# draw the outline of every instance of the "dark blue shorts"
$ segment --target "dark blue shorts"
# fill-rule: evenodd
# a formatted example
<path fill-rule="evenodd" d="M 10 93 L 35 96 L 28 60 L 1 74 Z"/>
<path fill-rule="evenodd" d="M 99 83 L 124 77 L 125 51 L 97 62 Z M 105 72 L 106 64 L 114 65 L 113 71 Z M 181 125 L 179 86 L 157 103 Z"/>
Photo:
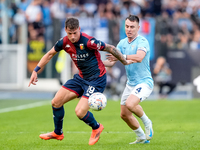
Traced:
<path fill-rule="evenodd" d="M 95 77 L 87 79 L 85 79 L 81 78 L 78 74 L 75 74 L 73 79 L 68 80 L 63 86 L 65 88 L 77 94 L 79 96 L 77 97 L 85 96 L 83 97 L 88 97 L 95 92 L 99 92 L 103 93 L 104 90 L 106 86 L 106 74 L 105 74 L 101 77 Z"/>

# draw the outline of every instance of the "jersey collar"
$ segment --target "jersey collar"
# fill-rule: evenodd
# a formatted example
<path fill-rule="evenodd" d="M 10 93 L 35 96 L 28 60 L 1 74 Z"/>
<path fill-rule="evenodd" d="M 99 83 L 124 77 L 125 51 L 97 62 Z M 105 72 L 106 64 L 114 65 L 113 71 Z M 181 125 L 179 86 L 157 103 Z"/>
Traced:
<path fill-rule="evenodd" d="M 127 41 L 129 44 L 133 42 L 139 35 L 138 35 L 130 42 L 129 43 L 128 38 L 127 36 Z"/>

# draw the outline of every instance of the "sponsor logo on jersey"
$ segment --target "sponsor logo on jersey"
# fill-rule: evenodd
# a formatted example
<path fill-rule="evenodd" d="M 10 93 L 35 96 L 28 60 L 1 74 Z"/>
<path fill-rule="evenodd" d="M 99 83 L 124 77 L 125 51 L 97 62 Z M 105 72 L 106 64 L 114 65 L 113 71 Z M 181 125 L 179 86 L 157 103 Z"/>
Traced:
<path fill-rule="evenodd" d="M 84 48 L 84 44 L 80 44 L 80 49 L 83 50 Z"/>
<path fill-rule="evenodd" d="M 86 54 L 77 54 L 79 55 L 75 54 L 72 54 L 71 57 L 73 60 L 85 61 L 85 57 L 86 59 L 89 55 L 89 53 L 84 53 Z"/>

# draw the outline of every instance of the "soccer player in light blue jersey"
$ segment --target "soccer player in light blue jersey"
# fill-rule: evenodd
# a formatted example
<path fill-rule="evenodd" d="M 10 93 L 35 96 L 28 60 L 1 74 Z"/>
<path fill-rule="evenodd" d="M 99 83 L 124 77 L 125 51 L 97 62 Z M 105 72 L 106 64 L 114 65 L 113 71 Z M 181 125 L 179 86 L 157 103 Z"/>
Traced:
<path fill-rule="evenodd" d="M 127 37 L 123 39 L 118 43 L 117 47 L 127 60 L 131 60 L 135 62 L 133 64 L 125 66 L 127 78 L 127 83 L 121 98 L 121 117 L 127 124 L 137 135 L 137 140 L 129 144 L 145 143 L 149 143 L 153 136 L 153 132 L 152 123 L 143 110 L 139 103 L 146 99 L 151 94 L 154 85 L 150 70 L 149 62 L 150 58 L 150 48 L 147 39 L 142 36 L 138 35 L 139 27 L 140 29 L 139 22 L 139 18 L 134 15 L 129 15 L 125 21 L 125 30 Z M 111 67 L 118 61 L 115 57 L 110 54 L 107 54 L 107 59 L 103 62 L 106 67 Z M 139 123 L 137 119 L 132 115 L 133 113 L 143 121 L 145 128 L 145 133 Z"/>

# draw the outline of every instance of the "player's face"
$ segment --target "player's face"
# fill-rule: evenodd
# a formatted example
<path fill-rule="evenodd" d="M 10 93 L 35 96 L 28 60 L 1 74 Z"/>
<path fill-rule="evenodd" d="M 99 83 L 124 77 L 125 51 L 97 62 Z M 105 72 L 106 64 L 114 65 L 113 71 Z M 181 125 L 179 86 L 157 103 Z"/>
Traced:
<path fill-rule="evenodd" d="M 74 30 L 70 30 L 69 28 L 65 29 L 66 32 L 69 40 L 73 43 L 79 42 L 78 41 L 80 38 L 80 27 Z"/>
<path fill-rule="evenodd" d="M 134 39 L 138 34 L 139 29 L 140 27 L 138 23 L 138 22 L 135 21 L 133 22 L 128 19 L 125 21 L 125 32 L 129 40 L 130 39 Z"/>

